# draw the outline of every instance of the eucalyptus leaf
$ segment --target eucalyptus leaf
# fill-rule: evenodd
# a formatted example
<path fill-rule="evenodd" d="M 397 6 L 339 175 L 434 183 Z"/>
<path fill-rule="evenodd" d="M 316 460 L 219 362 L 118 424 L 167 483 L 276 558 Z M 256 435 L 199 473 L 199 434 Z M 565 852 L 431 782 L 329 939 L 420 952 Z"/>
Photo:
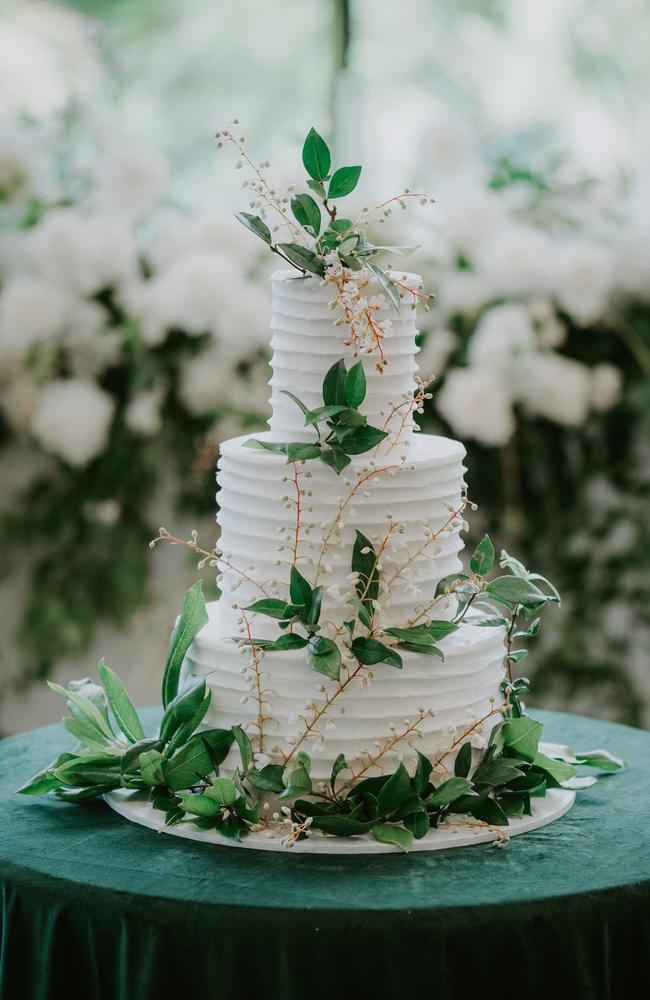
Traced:
<path fill-rule="evenodd" d="M 399 313 L 401 301 L 398 289 L 388 274 L 376 265 L 369 261 L 366 261 L 366 267 L 375 277 Z"/>
<path fill-rule="evenodd" d="M 475 549 L 470 561 L 470 568 L 473 573 L 484 575 L 488 573 L 492 568 L 495 556 L 495 552 L 493 544 L 489 536 L 485 534 L 481 541 Z"/>
<path fill-rule="evenodd" d="M 328 176 L 331 164 L 331 154 L 326 142 L 312 126 L 303 145 L 302 156 L 303 165 L 311 178 L 316 181 L 324 181 Z"/>
<path fill-rule="evenodd" d="M 200 630 L 208 621 L 201 581 L 199 580 L 189 588 L 185 595 L 179 620 L 172 635 L 166 664 L 164 669 L 162 685 L 162 702 L 164 709 L 174 699 L 177 693 L 182 664 L 189 647 Z"/>
<path fill-rule="evenodd" d="M 247 229 L 256 235 L 269 245 L 272 245 L 272 236 L 268 226 L 259 216 L 244 212 L 238 212 L 235 216 Z"/>
<path fill-rule="evenodd" d="M 309 639 L 306 655 L 306 662 L 310 668 L 334 680 L 339 680 L 340 674 L 341 656 L 339 648 L 334 641 L 320 635 L 314 635 Z"/>
<path fill-rule="evenodd" d="M 350 166 L 337 169 L 330 180 L 328 190 L 328 199 L 335 199 L 346 196 L 352 192 L 357 185 L 362 170 L 362 166 Z"/>
<path fill-rule="evenodd" d="M 361 362 L 357 362 L 350 368 L 345 377 L 344 384 L 344 395 L 347 406 L 354 409 L 358 407 L 364 400 L 366 396 L 367 386 L 365 373 Z"/>
<path fill-rule="evenodd" d="M 302 269 L 310 272 L 322 277 L 325 273 L 325 268 L 323 260 L 312 251 L 298 244 L 288 243 L 278 243 L 277 247 L 292 263 Z"/>
<path fill-rule="evenodd" d="M 101 680 L 114 718 L 123 734 L 132 744 L 144 739 L 145 735 L 141 722 L 135 709 L 122 682 L 115 672 L 102 659 L 99 664 L 98 671 Z"/>
<path fill-rule="evenodd" d="M 381 823 L 376 823 L 372 829 L 372 834 L 375 839 L 382 843 L 395 845 L 402 849 L 404 852 L 408 853 L 412 846 L 414 837 L 412 832 L 404 827 Z"/>
<path fill-rule="evenodd" d="M 291 208 L 294 216 L 300 225 L 304 228 L 309 230 L 314 237 L 318 237 L 321 226 L 321 211 L 315 200 L 310 195 L 304 194 L 299 194 L 292 197 L 291 202 Z"/>
<path fill-rule="evenodd" d="M 325 405 L 338 405 L 347 406 L 345 395 L 345 381 L 347 373 L 344 359 L 340 359 L 333 364 L 327 372 L 323 381 L 322 394 Z"/>

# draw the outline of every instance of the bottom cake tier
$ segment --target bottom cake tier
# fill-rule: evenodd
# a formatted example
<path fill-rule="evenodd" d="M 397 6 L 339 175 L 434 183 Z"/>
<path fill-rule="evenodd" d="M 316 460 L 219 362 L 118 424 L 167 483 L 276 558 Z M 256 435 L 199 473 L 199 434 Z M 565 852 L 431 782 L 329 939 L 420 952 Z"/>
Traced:
<path fill-rule="evenodd" d="M 312 759 L 312 775 L 318 780 L 328 779 L 335 758 L 344 753 L 351 776 L 369 776 L 393 769 L 400 758 L 408 765 L 416 760 L 416 749 L 434 760 L 439 772 L 452 767 L 456 749 L 468 738 L 476 749 L 483 748 L 494 725 L 499 721 L 503 696 L 499 688 L 504 676 L 504 629 L 464 625 L 439 643 L 445 658 L 404 651 L 402 670 L 383 663 L 362 669 L 351 679 L 352 666 L 343 669 L 339 683 L 308 669 L 302 651 L 258 653 L 258 665 L 251 665 L 250 649 L 238 647 L 220 626 L 220 605 L 218 601 L 208 605 L 209 620 L 191 646 L 185 661 L 185 673 L 205 676 L 212 698 L 205 724 L 226 728 L 243 723 L 256 747 L 272 760 L 281 762 L 303 749 Z M 234 749 L 224 763 L 223 774 L 235 769 L 240 759 Z M 259 741 L 260 700 L 256 692 L 263 688 L 263 740 Z"/>

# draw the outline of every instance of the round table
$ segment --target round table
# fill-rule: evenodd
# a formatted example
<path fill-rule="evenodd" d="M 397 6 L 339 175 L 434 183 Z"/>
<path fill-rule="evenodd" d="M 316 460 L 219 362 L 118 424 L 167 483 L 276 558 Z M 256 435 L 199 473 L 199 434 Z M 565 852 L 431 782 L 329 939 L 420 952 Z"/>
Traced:
<path fill-rule="evenodd" d="M 162 1000 L 167 997 L 272 1000 L 360 998 L 416 998 L 523 997 L 616 998 L 626 996 L 628 978 L 643 996 L 650 987 L 650 734 L 622 726 L 559 713 L 537 711 L 548 739 L 588 751 L 603 746 L 629 762 L 629 768 L 579 793 L 577 803 L 565 817 L 498 850 L 484 845 L 427 854 L 364 856 L 306 856 L 208 847 L 129 824 L 100 802 L 78 805 L 12 795 L 13 790 L 71 743 L 60 726 L 49 727 L 0 742 L 0 870 L 3 892 L 3 936 L 0 960 L 1 1000 L 96 1000 Z M 144 713 L 150 727 L 155 725 L 155 713 Z"/>

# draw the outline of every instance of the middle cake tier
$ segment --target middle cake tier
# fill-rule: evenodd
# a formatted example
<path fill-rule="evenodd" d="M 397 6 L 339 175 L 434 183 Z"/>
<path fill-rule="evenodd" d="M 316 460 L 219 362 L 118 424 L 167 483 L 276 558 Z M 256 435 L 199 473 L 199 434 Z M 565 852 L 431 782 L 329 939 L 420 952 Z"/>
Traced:
<path fill-rule="evenodd" d="M 220 622 L 225 635 L 235 634 L 240 609 L 267 596 L 287 599 L 291 564 L 295 565 L 311 584 L 324 586 L 322 621 L 342 622 L 350 614 L 347 602 L 355 590 L 351 577 L 351 557 L 357 530 L 369 540 L 380 555 L 381 591 L 379 597 L 379 619 L 383 625 L 407 626 L 424 613 L 441 579 L 461 570 L 459 553 L 463 545 L 460 535 L 464 502 L 464 447 L 458 442 L 442 437 L 421 434 L 381 459 L 363 455 L 339 475 L 317 460 L 288 464 L 284 456 L 245 447 L 248 435 L 223 442 L 218 473 L 220 543 Z M 275 636 L 278 623 L 256 614 L 255 633 L 262 638 Z M 433 617 L 444 618 L 451 612 L 439 601 Z M 270 441 L 269 432 L 253 436 Z"/>

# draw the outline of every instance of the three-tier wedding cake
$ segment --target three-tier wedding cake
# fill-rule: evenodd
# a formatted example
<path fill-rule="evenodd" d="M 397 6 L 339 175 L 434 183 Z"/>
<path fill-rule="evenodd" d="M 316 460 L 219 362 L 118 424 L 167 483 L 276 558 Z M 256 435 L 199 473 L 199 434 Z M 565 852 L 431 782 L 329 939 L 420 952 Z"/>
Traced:
<path fill-rule="evenodd" d="M 385 363 L 379 373 L 373 351 L 361 352 L 368 390 L 360 408 L 370 424 L 389 430 L 386 438 L 369 453 L 357 457 L 339 474 L 319 461 L 288 465 L 286 456 L 246 447 L 248 436 L 232 439 L 221 444 L 219 491 L 220 550 L 225 564 L 219 578 L 221 598 L 208 606 L 209 620 L 191 647 L 185 664 L 191 673 L 204 674 L 213 696 L 207 722 L 226 728 L 242 721 L 264 754 L 285 757 L 299 746 L 313 754 L 313 776 L 328 778 L 335 758 L 342 753 L 353 772 L 363 770 L 377 745 L 417 723 L 417 741 L 411 732 L 382 757 L 382 767 L 416 758 L 412 744 L 432 758 L 445 751 L 472 722 L 486 718 L 470 735 L 481 748 L 498 715 L 490 713 L 504 700 L 499 689 L 504 676 L 504 629 L 461 624 L 438 642 L 444 658 L 410 650 L 402 651 L 403 670 L 385 663 L 366 667 L 310 728 L 314 704 L 335 692 L 359 666 L 354 659 L 345 659 L 339 682 L 306 669 L 302 649 L 256 653 L 268 695 L 261 732 L 255 673 L 246 631 L 268 641 L 278 632 L 276 619 L 243 611 L 266 593 L 289 600 L 290 568 L 295 565 L 313 586 L 323 586 L 322 632 L 332 638 L 341 634 L 340 623 L 350 616 L 356 580 L 349 564 L 357 530 L 383 551 L 379 563 L 384 586 L 378 601 L 375 635 L 387 627 L 404 628 L 452 619 L 454 608 L 447 597 L 435 599 L 438 583 L 461 572 L 462 516 L 466 501 L 462 444 L 447 438 L 416 433 L 411 404 L 416 394 L 416 314 L 407 291 L 382 340 Z M 354 365 L 354 345 L 345 345 L 347 325 L 333 325 L 338 313 L 330 307 L 337 288 L 317 277 L 282 270 L 273 275 L 271 417 L 263 441 L 310 441 L 315 437 L 302 411 L 283 390 L 299 393 L 309 412 L 321 405 L 323 375 L 341 358 Z M 375 303 L 376 315 L 390 318 L 391 304 L 371 275 L 362 287 L 364 298 Z M 417 274 L 394 274 L 406 288 L 419 289 L 422 283 Z M 224 767 L 238 765 L 235 747 Z M 241 634 L 241 649 L 231 640 Z"/>
<path fill-rule="evenodd" d="M 411 198 L 428 205 L 427 196 L 406 190 L 353 218 L 340 217 L 339 201 L 355 189 L 362 168 L 348 165 L 332 171 L 329 147 L 313 128 L 302 147 L 308 192 L 279 195 L 230 128 L 219 134 L 219 143 L 237 148 L 238 166 L 250 166 L 251 210 L 236 217 L 290 268 L 273 274 L 270 430 L 224 441 L 219 462 L 219 542 L 211 551 L 160 528 L 158 540 L 185 545 L 201 556 L 198 568 L 215 567 L 221 597 L 206 607 L 200 579 L 188 589 L 172 636 L 162 679 L 162 715 L 156 733 L 147 732 L 119 677 L 102 661 L 99 668 L 101 688 L 86 679 L 56 690 L 66 697 L 72 715 L 64 725 L 78 742 L 20 789 L 26 795 L 50 793 L 74 802 L 104 795 L 113 808 L 135 822 L 193 839 L 263 848 L 318 852 L 435 849 L 491 840 L 499 844 L 561 816 L 573 804 L 573 789 L 594 780 L 577 776 L 577 764 L 614 770 L 623 764 L 602 751 L 574 755 L 565 748 L 540 742 L 543 725 L 525 712 L 529 681 L 517 672 L 546 607 L 560 602 L 552 583 L 482 537 L 467 560 L 460 559 L 468 499 L 461 443 L 418 431 L 416 420 L 430 401 L 429 380 L 418 375 L 416 312 L 430 300 L 418 275 L 379 266 L 387 253 L 402 257 L 414 249 L 370 243 L 371 228 Z"/>

